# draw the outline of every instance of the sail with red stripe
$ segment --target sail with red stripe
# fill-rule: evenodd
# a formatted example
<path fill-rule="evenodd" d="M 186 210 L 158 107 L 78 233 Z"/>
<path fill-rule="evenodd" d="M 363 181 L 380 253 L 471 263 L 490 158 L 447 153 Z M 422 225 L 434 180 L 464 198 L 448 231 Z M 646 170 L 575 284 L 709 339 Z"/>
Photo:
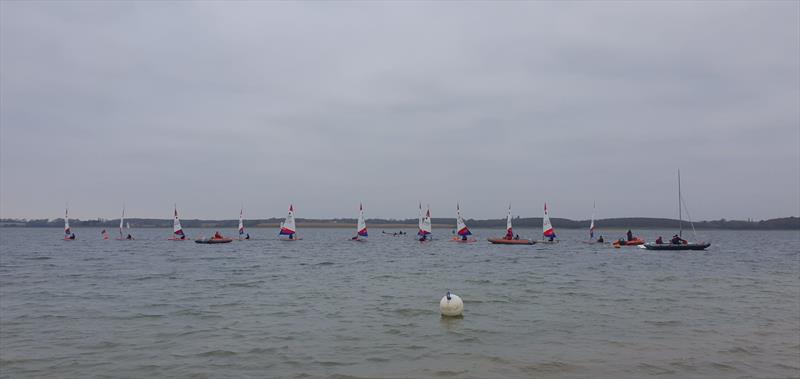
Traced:
<path fill-rule="evenodd" d="M 543 229 L 543 233 L 544 237 L 549 238 L 556 238 L 556 235 L 553 228 L 551 223 L 550 220 L 546 203 L 544 205 Z"/>
<path fill-rule="evenodd" d="M 457 234 L 461 236 L 467 236 L 472 235 L 471 231 L 470 231 L 465 223 L 460 211 L 460 206 L 457 202 Z"/>
<path fill-rule="evenodd" d="M 178 237 L 184 237 L 185 235 L 183 230 L 182 229 L 179 218 L 176 205 L 175 204 L 174 211 L 173 230 L 173 234 Z"/>
<path fill-rule="evenodd" d="M 294 215 L 293 205 L 290 204 L 289 212 L 285 220 L 281 225 L 279 235 L 292 235 L 296 234 L 295 218 Z"/>
<path fill-rule="evenodd" d="M 425 216 L 426 217 L 423 217 L 420 225 L 420 229 L 418 233 L 418 235 L 423 236 L 427 236 L 432 234 L 432 229 L 431 214 L 429 206 L 428 207 Z"/>
<path fill-rule="evenodd" d="M 363 209 L 363 204 L 360 204 L 359 211 L 359 215 L 357 227 L 357 232 L 358 236 L 367 237 L 368 237 L 368 233 L 365 220 Z"/>

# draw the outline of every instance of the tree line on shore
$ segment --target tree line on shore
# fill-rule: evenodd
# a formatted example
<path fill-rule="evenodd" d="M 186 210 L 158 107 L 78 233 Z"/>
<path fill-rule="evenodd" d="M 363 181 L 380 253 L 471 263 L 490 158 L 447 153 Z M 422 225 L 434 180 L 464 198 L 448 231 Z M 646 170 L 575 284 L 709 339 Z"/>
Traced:
<path fill-rule="evenodd" d="M 762 230 L 800 230 L 800 217 L 785 217 L 758 221 L 744 220 L 717 220 L 693 222 L 696 229 Z M 678 219 L 635 217 L 633 218 L 613 218 L 594 220 L 599 228 L 677 228 L 679 221 Z M 63 218 L 53 219 L 0 219 L 0 227 L 63 227 Z M 237 219 L 223 220 L 182 219 L 181 223 L 186 228 L 236 228 L 239 224 Z M 323 227 L 354 226 L 358 220 L 352 218 L 330 219 L 317 219 L 297 218 L 298 226 Z M 367 219 L 367 223 L 374 228 L 383 226 L 417 228 L 418 219 Z M 126 220 L 132 225 L 138 228 L 171 228 L 173 219 L 131 218 Z M 70 225 L 74 227 L 98 227 L 113 228 L 119 226 L 119 219 L 96 219 L 88 220 L 70 219 Z M 573 220 L 561 218 L 551 218 L 552 224 L 559 228 L 570 229 L 588 228 L 589 220 Z M 466 223 L 473 228 L 505 228 L 506 219 L 488 219 L 484 220 L 470 219 Z M 246 227 L 275 227 L 281 223 L 283 218 L 270 218 L 268 219 L 250 219 L 244 221 Z M 514 227 L 536 228 L 542 226 L 542 217 L 524 218 L 516 217 L 514 221 Z M 455 218 L 431 218 L 434 225 L 455 225 Z M 689 227 L 688 222 L 684 221 L 685 228 Z"/>

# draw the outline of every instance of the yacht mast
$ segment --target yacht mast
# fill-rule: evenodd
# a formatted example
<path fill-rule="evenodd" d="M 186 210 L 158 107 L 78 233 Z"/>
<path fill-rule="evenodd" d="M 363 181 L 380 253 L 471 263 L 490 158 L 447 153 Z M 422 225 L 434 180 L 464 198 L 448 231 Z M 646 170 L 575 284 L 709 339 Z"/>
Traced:
<path fill-rule="evenodd" d="M 680 169 L 678 169 L 678 194 L 679 216 L 679 237 L 683 238 L 682 237 L 682 207 L 681 190 Z"/>

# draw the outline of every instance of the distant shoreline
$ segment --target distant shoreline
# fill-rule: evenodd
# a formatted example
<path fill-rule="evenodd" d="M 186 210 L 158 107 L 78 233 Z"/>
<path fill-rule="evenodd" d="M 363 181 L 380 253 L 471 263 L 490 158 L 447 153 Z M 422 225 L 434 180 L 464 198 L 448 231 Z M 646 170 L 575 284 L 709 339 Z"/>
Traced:
<path fill-rule="evenodd" d="M 800 217 L 785 217 L 758 221 L 736 220 L 718 220 L 694 222 L 694 228 L 699 229 L 742 230 L 800 230 Z M 680 220 L 661 218 L 615 218 L 594 220 L 597 229 L 620 229 L 635 228 L 640 229 L 677 228 Z M 298 228 L 350 228 L 355 227 L 357 219 L 297 219 Z M 367 225 L 373 230 L 388 229 L 417 229 L 417 219 L 396 220 L 378 219 L 367 219 Z M 0 227 L 63 227 L 64 219 L 40 220 L 1 219 Z M 236 228 L 239 220 L 211 220 L 187 219 L 180 222 L 184 228 Z M 119 226 L 119 219 L 104 219 L 86 220 L 70 219 L 70 226 L 75 227 L 101 227 L 113 229 Z M 151 219 L 131 218 L 125 220 L 137 228 L 172 228 L 172 219 Z M 556 228 L 567 229 L 588 229 L 590 221 L 552 218 L 552 223 Z M 465 221 L 470 228 L 505 228 L 506 219 L 498 219 L 480 220 L 470 219 Z M 244 225 L 249 228 L 278 228 L 282 219 L 277 218 L 245 220 Z M 542 218 L 516 218 L 512 220 L 515 227 L 524 228 L 542 227 Z M 432 223 L 435 229 L 453 229 L 455 225 L 455 218 L 433 218 Z M 684 229 L 691 228 L 689 222 L 683 221 Z"/>

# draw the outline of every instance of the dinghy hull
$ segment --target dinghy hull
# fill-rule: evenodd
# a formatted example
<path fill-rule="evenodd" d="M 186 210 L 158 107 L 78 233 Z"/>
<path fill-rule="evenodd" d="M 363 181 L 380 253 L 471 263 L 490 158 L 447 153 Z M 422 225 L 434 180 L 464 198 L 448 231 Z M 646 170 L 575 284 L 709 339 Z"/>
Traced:
<path fill-rule="evenodd" d="M 233 239 L 229 238 L 214 238 L 210 239 L 201 239 L 195 240 L 195 243 L 202 244 L 216 244 L 229 243 L 233 241 Z"/>
<path fill-rule="evenodd" d="M 614 247 L 627 246 L 633 246 L 644 245 L 645 241 L 642 239 L 637 237 L 632 240 L 628 241 L 624 241 L 624 244 L 620 244 L 620 242 L 618 241 L 613 242 Z"/>
<path fill-rule="evenodd" d="M 530 240 L 524 239 L 516 239 L 494 238 L 489 238 L 486 240 L 493 244 L 517 245 L 532 245 L 536 242 Z"/>
<path fill-rule="evenodd" d="M 705 250 L 706 248 L 710 247 L 711 243 L 698 243 L 676 244 L 645 244 L 640 246 L 648 250 L 669 251 L 701 250 Z"/>

